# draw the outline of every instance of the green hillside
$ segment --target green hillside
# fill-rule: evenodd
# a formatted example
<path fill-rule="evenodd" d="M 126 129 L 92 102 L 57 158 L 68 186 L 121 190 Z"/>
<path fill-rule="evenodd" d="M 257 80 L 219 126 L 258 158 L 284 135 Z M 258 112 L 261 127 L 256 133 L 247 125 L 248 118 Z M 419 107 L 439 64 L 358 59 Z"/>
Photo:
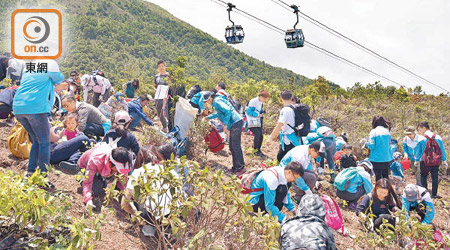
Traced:
<path fill-rule="evenodd" d="M 202 80 L 208 79 L 213 72 L 225 70 L 229 79 L 239 81 L 245 81 L 249 79 L 264 80 L 276 83 L 294 82 L 300 85 L 313 82 L 309 79 L 286 69 L 274 67 L 249 56 L 176 18 L 166 11 L 156 5 L 140 0 L 110 0 L 91 1 L 69 0 L 39 1 L 17 1 L 16 6 L 10 0 L 0 0 L 3 22 L 8 22 L 11 11 L 19 7 L 56 7 L 64 12 L 63 17 L 66 25 L 64 53 L 60 61 L 61 68 L 66 73 L 74 68 L 84 73 L 97 69 L 104 70 L 113 83 L 120 83 L 138 76 L 146 82 L 151 81 L 156 69 L 156 62 L 161 59 L 167 61 L 169 65 L 174 64 L 178 56 L 186 56 L 188 60 L 186 71 L 186 75 Z M 9 38 L 6 34 L 7 26 L 3 26 L 0 36 L 2 43 L 0 50 L 6 50 L 9 46 Z"/>

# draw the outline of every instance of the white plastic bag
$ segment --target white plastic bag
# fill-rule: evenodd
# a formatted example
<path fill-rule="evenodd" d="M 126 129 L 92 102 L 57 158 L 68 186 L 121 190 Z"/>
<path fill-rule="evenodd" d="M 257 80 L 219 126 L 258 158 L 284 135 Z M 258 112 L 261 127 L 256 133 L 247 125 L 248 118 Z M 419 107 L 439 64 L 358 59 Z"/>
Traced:
<path fill-rule="evenodd" d="M 198 109 L 192 107 L 189 103 L 189 101 L 181 97 L 180 96 L 176 105 L 174 121 L 174 126 L 178 126 L 180 130 L 179 134 L 182 139 L 186 137 L 189 130 L 198 112 Z"/>

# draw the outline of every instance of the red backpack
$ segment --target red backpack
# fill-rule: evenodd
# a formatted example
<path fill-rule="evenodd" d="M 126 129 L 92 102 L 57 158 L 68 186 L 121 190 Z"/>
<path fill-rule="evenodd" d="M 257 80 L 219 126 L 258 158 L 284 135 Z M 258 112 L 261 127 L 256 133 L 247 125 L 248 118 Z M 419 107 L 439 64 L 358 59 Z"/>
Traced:
<path fill-rule="evenodd" d="M 435 134 L 430 138 L 429 136 L 425 135 L 425 136 L 427 140 L 426 146 L 422 158 L 424 162 L 424 165 L 429 167 L 434 166 L 439 166 L 442 162 L 442 152 L 439 145 L 435 139 L 436 135 Z"/>
<path fill-rule="evenodd" d="M 223 141 L 223 139 L 218 131 L 213 127 L 211 127 L 211 129 L 209 133 L 204 139 L 208 146 L 208 148 L 211 152 L 216 153 L 220 151 L 224 148 L 225 144 Z"/>

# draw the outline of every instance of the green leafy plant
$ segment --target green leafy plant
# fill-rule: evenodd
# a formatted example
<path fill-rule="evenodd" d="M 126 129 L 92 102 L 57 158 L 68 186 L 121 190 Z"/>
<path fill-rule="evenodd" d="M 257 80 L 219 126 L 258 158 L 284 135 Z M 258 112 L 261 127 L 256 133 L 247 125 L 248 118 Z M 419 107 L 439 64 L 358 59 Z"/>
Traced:
<path fill-rule="evenodd" d="M 259 214 L 254 216 L 249 215 L 253 210 L 251 205 L 247 201 L 247 197 L 240 194 L 239 181 L 235 178 L 226 177 L 221 170 L 214 172 L 207 167 L 202 169 L 196 162 L 187 160 L 184 158 L 179 161 L 165 161 L 159 173 L 148 171 L 146 173 L 147 183 L 142 177 L 136 180 L 130 179 L 134 185 L 133 200 L 139 204 L 145 204 L 146 200 L 150 200 L 151 206 L 145 206 L 146 210 L 152 215 L 150 221 L 143 221 L 155 228 L 155 248 L 160 249 L 184 248 L 205 249 L 209 248 L 248 249 L 278 248 L 279 225 L 275 218 L 268 215 Z M 166 204 L 164 198 L 169 192 L 172 199 Z M 188 169 L 189 173 L 186 177 L 182 173 L 184 168 Z M 176 169 L 180 170 L 179 177 L 172 172 Z M 142 218 L 134 215 L 134 219 L 142 222 Z M 169 207 L 170 213 L 166 214 L 164 207 Z"/>
<path fill-rule="evenodd" d="M 72 220 L 72 218 L 65 215 L 71 206 L 70 197 L 62 193 L 51 193 L 41 188 L 46 185 L 49 180 L 39 171 L 35 172 L 32 176 L 25 178 L 21 175 L 16 174 L 11 171 L 4 172 L 0 171 L 0 205 L 0 241 L 10 237 L 10 239 L 14 238 L 14 247 L 46 249 L 59 249 L 63 248 L 76 249 L 88 249 L 93 247 L 93 241 L 100 239 L 100 233 L 99 229 L 101 224 L 99 218 L 94 219 L 90 225 L 93 229 L 89 228 L 87 222 L 80 223 L 83 219 Z"/>

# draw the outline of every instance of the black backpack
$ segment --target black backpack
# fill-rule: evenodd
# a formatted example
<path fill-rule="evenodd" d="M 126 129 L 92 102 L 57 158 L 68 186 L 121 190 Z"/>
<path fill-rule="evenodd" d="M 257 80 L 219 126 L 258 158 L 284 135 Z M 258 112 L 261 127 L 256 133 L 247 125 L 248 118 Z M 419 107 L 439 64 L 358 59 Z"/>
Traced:
<path fill-rule="evenodd" d="M 331 127 L 327 119 L 325 118 L 318 118 L 317 121 L 320 125 L 321 126 L 325 126 L 331 128 Z"/>
<path fill-rule="evenodd" d="M 309 114 L 310 110 L 309 106 L 305 104 L 293 104 L 289 106 L 289 107 L 293 109 L 295 114 L 295 126 L 293 127 L 289 125 L 295 132 L 298 137 L 300 137 L 307 136 L 310 131 L 310 128 L 311 118 Z M 298 127 L 302 125 L 302 124 L 304 125 L 300 128 Z"/>
<path fill-rule="evenodd" d="M 201 85 L 193 85 L 188 92 L 186 97 L 188 98 L 186 99 L 191 99 L 194 95 L 202 91 L 201 87 L 199 86 Z"/>
<path fill-rule="evenodd" d="M 242 113 L 242 104 L 238 101 L 234 100 L 231 96 L 228 96 L 227 99 L 237 112 L 240 114 Z"/>

